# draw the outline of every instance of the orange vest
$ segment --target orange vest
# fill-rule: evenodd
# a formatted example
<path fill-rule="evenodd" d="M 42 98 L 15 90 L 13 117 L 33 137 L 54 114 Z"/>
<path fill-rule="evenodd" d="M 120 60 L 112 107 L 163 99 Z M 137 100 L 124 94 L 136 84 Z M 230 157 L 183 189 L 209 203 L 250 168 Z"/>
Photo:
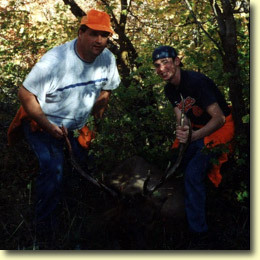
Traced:
<path fill-rule="evenodd" d="M 13 145 L 15 144 L 24 137 L 22 127 L 22 120 L 29 120 L 32 131 L 42 131 L 42 130 L 39 125 L 35 121 L 30 118 L 29 117 L 22 106 L 20 106 L 13 120 L 10 125 L 7 133 L 8 143 L 9 145 Z M 80 136 L 79 134 L 78 140 L 80 144 L 83 148 L 88 149 L 92 139 L 94 138 L 94 133 L 86 126 L 83 127 L 83 128 L 79 130 Z"/>
<path fill-rule="evenodd" d="M 222 164 L 228 160 L 228 156 L 231 151 L 232 153 L 232 147 L 231 143 L 230 143 L 234 136 L 235 128 L 233 119 L 231 113 L 230 115 L 226 117 L 225 124 L 220 128 L 208 136 L 204 137 L 204 143 L 206 147 L 211 148 L 216 146 L 220 144 L 224 144 L 229 143 L 228 147 L 229 149 L 229 153 L 222 153 L 218 159 L 218 164 L 214 164 L 211 168 L 208 173 L 208 177 L 213 184 L 217 187 L 218 187 L 221 182 L 222 178 L 220 171 Z M 176 138 L 172 146 L 172 149 L 178 148 L 179 144 L 179 140 L 177 139 Z M 191 126 L 199 128 L 203 127 L 204 126 L 198 125 L 193 125 Z"/>

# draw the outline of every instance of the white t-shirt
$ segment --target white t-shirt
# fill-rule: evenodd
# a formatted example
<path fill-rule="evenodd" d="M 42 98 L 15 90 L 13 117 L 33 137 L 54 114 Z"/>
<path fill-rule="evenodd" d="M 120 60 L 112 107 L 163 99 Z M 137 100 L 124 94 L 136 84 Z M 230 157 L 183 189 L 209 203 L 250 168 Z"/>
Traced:
<path fill-rule="evenodd" d="M 95 102 L 99 95 L 101 90 L 112 90 L 118 87 L 120 80 L 119 74 L 116 66 L 115 57 L 108 49 L 104 49 L 102 53 L 92 63 L 88 63 L 82 60 L 78 55 L 75 48 L 77 39 L 71 41 L 56 47 L 47 52 L 33 68 L 26 78 L 23 84 L 25 88 L 36 96 L 43 111 L 51 123 L 59 126 L 63 125 L 70 130 L 79 129 L 83 127 L 89 114 Z"/>

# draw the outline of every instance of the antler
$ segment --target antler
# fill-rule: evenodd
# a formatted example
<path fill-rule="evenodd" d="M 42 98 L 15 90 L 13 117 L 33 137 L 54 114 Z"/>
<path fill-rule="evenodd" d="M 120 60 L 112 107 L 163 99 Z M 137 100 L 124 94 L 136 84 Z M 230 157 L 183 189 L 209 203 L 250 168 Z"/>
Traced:
<path fill-rule="evenodd" d="M 63 133 L 68 151 L 69 153 L 69 159 L 72 166 L 85 178 L 90 182 L 96 186 L 104 190 L 114 197 L 118 197 L 117 193 L 102 183 L 97 180 L 92 176 L 84 171 L 75 159 L 72 149 L 70 141 L 66 132 L 64 126 L 62 126 L 61 129 L 63 132 Z"/>
<path fill-rule="evenodd" d="M 146 180 L 144 181 L 143 190 L 143 194 L 146 195 L 150 195 L 156 190 L 164 184 L 167 179 L 173 175 L 178 168 L 182 160 L 184 153 L 186 150 L 190 142 L 191 138 L 192 130 L 190 121 L 188 118 L 189 133 L 188 137 L 188 141 L 185 143 L 180 143 L 179 147 L 179 151 L 177 159 L 174 165 L 171 166 L 171 162 L 170 161 L 168 165 L 165 172 L 157 184 L 150 188 L 148 188 L 148 183 L 150 179 L 151 175 L 150 170 L 148 173 Z M 181 114 L 180 125 L 184 127 L 185 109 L 185 103 L 183 98 L 181 94 L 182 104 Z"/>

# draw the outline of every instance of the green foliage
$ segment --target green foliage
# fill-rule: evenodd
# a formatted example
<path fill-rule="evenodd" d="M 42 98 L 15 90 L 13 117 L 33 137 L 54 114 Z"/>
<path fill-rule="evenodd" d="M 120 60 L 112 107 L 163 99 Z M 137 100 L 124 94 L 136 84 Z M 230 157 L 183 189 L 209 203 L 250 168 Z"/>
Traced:
<path fill-rule="evenodd" d="M 247 165 L 249 160 L 249 153 L 248 149 L 249 149 L 248 143 L 248 139 L 247 136 L 241 135 L 235 136 L 236 146 L 234 153 L 234 157 L 239 167 Z"/>
<path fill-rule="evenodd" d="M 76 36 L 75 31 L 75 21 L 73 22 L 68 16 L 68 8 L 63 6 L 56 5 L 56 13 L 55 17 L 48 18 L 44 21 L 37 21 L 33 22 L 31 15 L 26 9 L 26 4 L 20 1 L 11 1 L 7 7 L 0 14 L 1 23 L 0 24 L 1 33 L 0 42 L 0 68 L 1 72 L 0 79 L 0 97 L 1 107 L 4 104 L 17 104 L 17 91 L 19 87 L 32 67 L 43 54 L 49 49 L 56 45 L 58 45 Z"/>
<path fill-rule="evenodd" d="M 242 119 L 243 123 L 248 124 L 250 121 L 250 115 L 248 114 L 244 116 L 243 117 Z"/>
<path fill-rule="evenodd" d="M 152 161 L 159 165 L 165 163 L 164 155 L 168 150 L 173 139 L 174 127 L 174 120 L 172 110 L 168 105 L 160 103 L 159 99 L 153 104 L 149 104 L 149 96 L 152 92 L 149 85 L 147 88 L 133 85 L 127 88 L 121 85 L 113 94 L 107 111 L 105 117 L 101 122 L 99 132 L 92 145 L 92 151 L 96 156 L 101 167 L 105 167 L 106 172 L 110 170 L 119 162 L 134 155 L 141 155 L 149 161 Z"/>
<path fill-rule="evenodd" d="M 138 60 L 142 65 L 128 76 L 131 80 L 131 85 L 127 86 L 121 84 L 117 90 L 113 91 L 105 117 L 100 123 L 99 132 L 92 144 L 91 153 L 95 154 L 98 164 L 104 171 L 109 172 L 121 161 L 134 155 L 139 155 L 156 164 L 160 167 L 165 168 L 168 161 L 167 154 L 174 138 L 175 124 L 175 120 L 173 110 L 171 105 L 165 98 L 163 92 L 163 87 L 164 83 L 160 85 L 160 80 L 154 72 L 151 62 L 150 52 L 139 56 Z M 146 50 L 150 46 L 143 45 Z"/>
<path fill-rule="evenodd" d="M 247 185 L 243 182 L 241 182 L 240 186 L 240 190 L 238 191 L 236 191 L 237 199 L 238 202 L 243 202 L 247 199 L 249 198 L 249 194 Z"/>

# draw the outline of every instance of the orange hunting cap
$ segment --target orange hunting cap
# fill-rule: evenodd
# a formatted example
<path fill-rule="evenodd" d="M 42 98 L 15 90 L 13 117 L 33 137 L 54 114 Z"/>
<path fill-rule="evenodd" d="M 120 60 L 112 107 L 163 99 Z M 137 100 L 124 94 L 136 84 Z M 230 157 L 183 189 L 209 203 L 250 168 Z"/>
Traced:
<path fill-rule="evenodd" d="M 111 27 L 110 18 L 110 16 L 105 12 L 100 11 L 92 9 L 92 10 L 89 11 L 86 16 L 83 16 L 81 21 L 81 25 L 85 25 L 91 29 L 100 31 L 104 31 L 112 33 L 114 33 L 114 32 Z"/>

